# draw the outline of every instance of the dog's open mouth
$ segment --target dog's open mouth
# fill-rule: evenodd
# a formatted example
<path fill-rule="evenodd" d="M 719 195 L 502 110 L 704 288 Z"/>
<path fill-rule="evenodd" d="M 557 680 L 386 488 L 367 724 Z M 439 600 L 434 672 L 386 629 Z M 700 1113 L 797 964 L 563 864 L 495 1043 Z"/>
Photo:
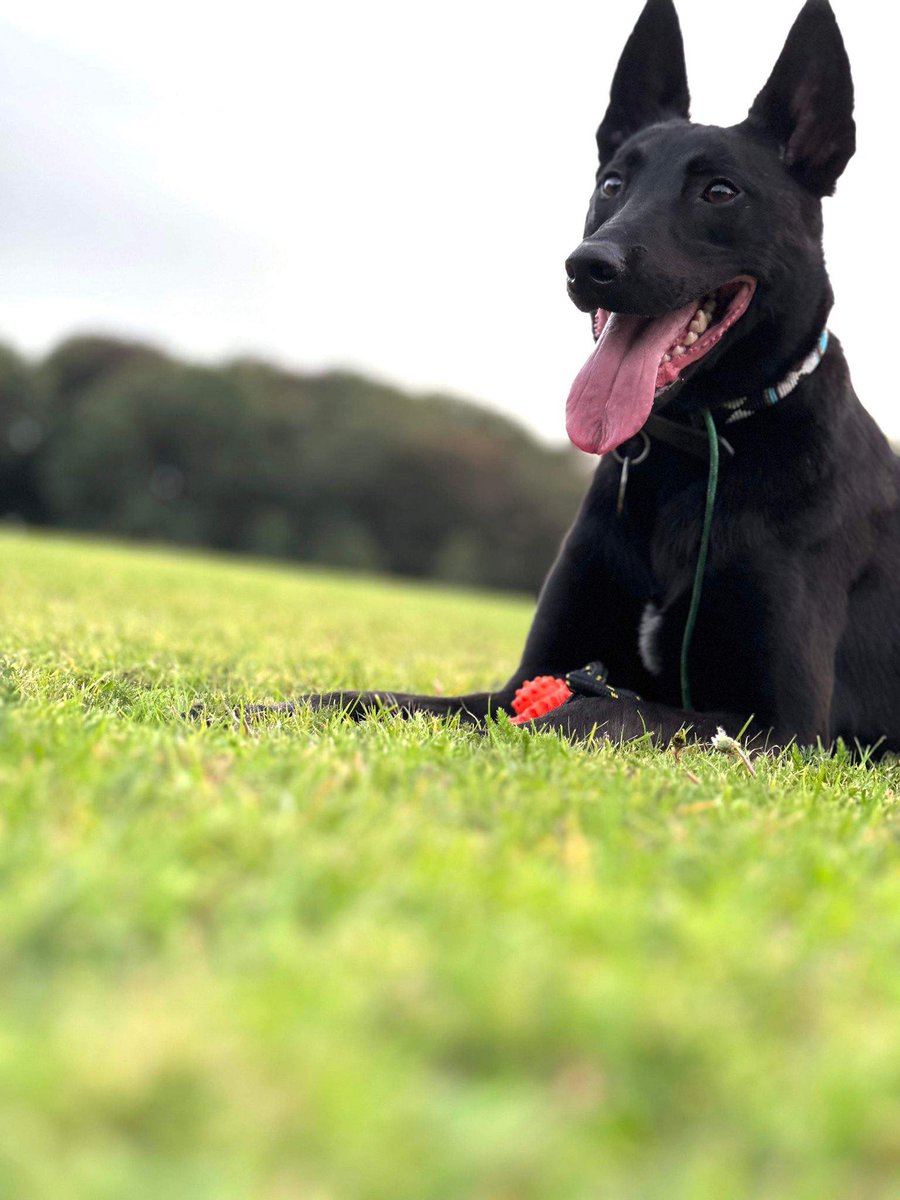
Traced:
<path fill-rule="evenodd" d="M 756 281 L 748 276 L 738 276 L 692 304 L 658 317 L 646 317 L 596 310 L 593 329 L 598 340 L 592 355 L 575 379 L 567 401 L 567 431 L 571 442 L 588 453 L 601 454 L 616 448 L 639 431 L 646 421 L 658 396 L 675 383 L 684 370 L 708 354 L 745 313 L 756 289 Z"/>

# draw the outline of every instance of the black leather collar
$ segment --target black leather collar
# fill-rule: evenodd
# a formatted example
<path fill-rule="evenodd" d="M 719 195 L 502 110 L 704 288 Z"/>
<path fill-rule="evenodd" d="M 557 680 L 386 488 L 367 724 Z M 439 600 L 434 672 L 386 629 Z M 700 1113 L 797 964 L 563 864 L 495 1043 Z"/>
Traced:
<path fill-rule="evenodd" d="M 617 455 L 623 458 L 635 459 L 641 448 L 641 433 L 651 440 L 662 442 L 679 451 L 688 454 L 706 463 L 709 459 L 709 439 L 705 428 L 670 419 L 656 413 L 651 413 L 638 435 L 618 448 Z M 719 435 L 720 452 L 728 457 L 734 457 L 734 449 L 724 436 Z"/>
<path fill-rule="evenodd" d="M 699 458 L 706 462 L 709 458 L 709 440 L 706 429 L 675 421 L 658 414 L 651 413 L 644 427 L 651 439 L 662 441 L 674 448 Z M 734 457 L 734 450 L 730 443 L 720 434 L 718 439 L 721 452 L 730 457 Z"/>

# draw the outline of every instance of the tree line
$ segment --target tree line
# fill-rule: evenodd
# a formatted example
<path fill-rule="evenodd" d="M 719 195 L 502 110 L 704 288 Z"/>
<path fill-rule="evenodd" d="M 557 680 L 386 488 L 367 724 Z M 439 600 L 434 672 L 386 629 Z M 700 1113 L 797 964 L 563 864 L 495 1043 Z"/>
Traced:
<path fill-rule="evenodd" d="M 466 402 L 437 395 L 416 397 L 350 372 L 300 374 L 256 360 L 238 360 L 211 367 L 188 363 L 142 343 L 98 336 L 70 338 L 36 363 L 0 345 L 0 517 L 9 520 L 287 558 L 293 560 L 502 588 L 536 590 L 586 487 L 586 468 L 575 451 L 544 447 L 514 423 Z"/>

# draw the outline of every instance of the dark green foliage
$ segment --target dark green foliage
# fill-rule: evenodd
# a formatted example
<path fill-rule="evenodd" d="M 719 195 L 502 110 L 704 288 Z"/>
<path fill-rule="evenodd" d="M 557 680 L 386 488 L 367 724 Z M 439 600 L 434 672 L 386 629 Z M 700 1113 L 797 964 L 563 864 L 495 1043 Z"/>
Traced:
<path fill-rule="evenodd" d="M 44 516 L 44 508 L 35 477 L 35 469 L 48 429 L 48 420 L 38 383 L 30 366 L 10 348 L 0 345 L 0 514 L 13 514 L 21 520 L 40 521 Z"/>
<path fill-rule="evenodd" d="M 34 372 L 8 351 L 0 352 L 0 428 L 36 433 L 15 472 L 4 460 L 3 512 L 53 524 L 417 576 L 517 589 L 537 588 L 584 491 L 586 477 L 574 453 L 543 448 L 516 425 L 469 404 L 439 396 L 413 397 L 352 374 L 299 375 L 247 360 L 209 369 L 185 364 L 141 344 L 86 336 L 63 343 Z"/>

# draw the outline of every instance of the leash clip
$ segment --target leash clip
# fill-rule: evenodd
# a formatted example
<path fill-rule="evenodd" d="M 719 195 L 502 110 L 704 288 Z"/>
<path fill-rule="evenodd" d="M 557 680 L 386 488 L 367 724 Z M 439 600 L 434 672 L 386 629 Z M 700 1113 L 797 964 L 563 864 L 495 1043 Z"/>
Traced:
<path fill-rule="evenodd" d="M 636 456 L 631 457 L 626 454 L 621 454 L 618 448 L 612 451 L 613 459 L 622 465 L 616 503 L 616 516 L 620 518 L 624 510 L 625 494 L 631 465 L 640 465 L 647 457 L 650 451 L 650 438 L 642 428 L 636 435 L 642 439 L 642 448 Z"/>

